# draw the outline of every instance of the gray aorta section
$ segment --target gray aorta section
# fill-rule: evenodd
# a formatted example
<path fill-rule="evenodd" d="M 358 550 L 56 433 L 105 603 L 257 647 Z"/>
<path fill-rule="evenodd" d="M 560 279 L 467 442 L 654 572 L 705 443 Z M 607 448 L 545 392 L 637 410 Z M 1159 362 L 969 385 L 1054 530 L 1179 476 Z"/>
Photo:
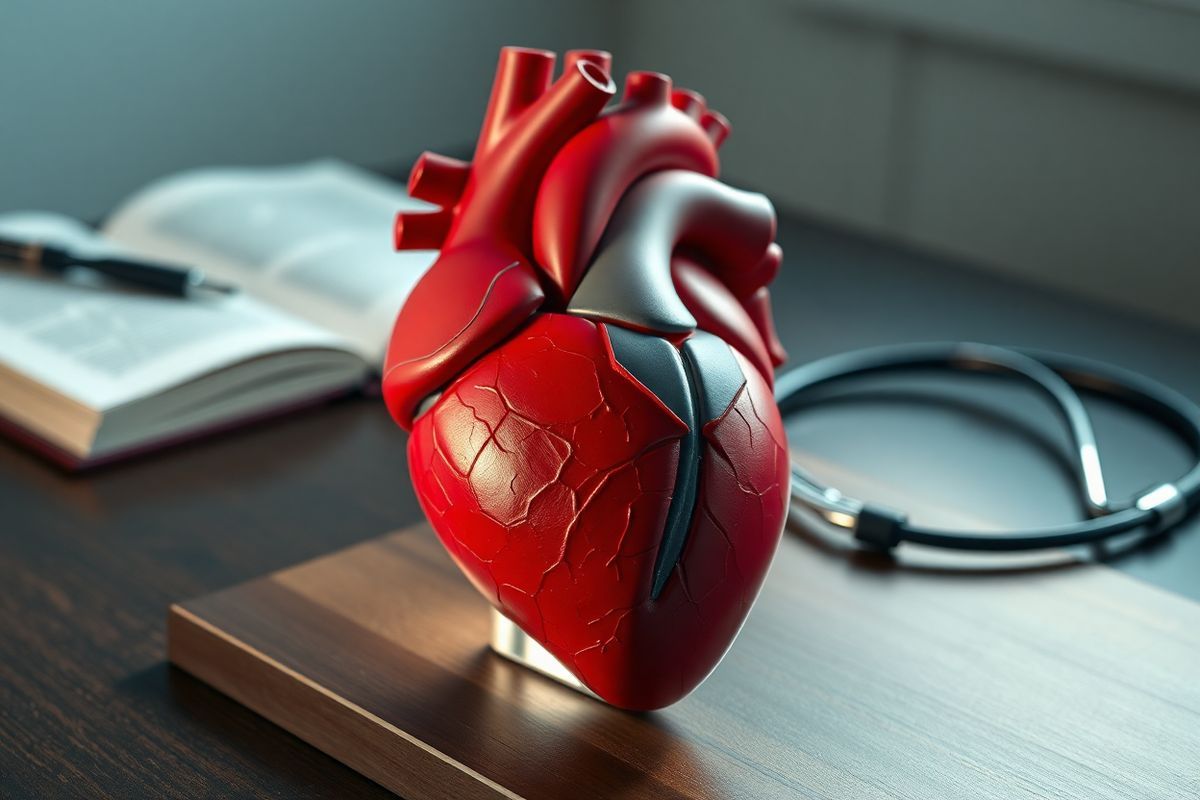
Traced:
<path fill-rule="evenodd" d="M 737 190 L 697 173 L 670 169 L 642 179 L 623 197 L 607 227 L 590 266 L 571 297 L 567 310 L 571 313 L 669 335 L 690 332 L 698 323 L 676 292 L 671 271 L 672 256 L 682 244 L 704 251 L 720 219 L 728 226 L 729 220 L 744 221 L 743 236 L 733 238 L 748 252 L 769 243 L 757 241 L 765 229 L 757 222 L 774 217 L 769 201 L 761 195 Z"/>
<path fill-rule="evenodd" d="M 703 425 L 724 413 L 744 383 L 744 376 L 728 345 L 721 339 L 705 332 L 697 332 L 679 349 L 661 337 L 635 332 L 616 325 L 604 325 L 617 361 L 685 423 L 688 429 L 681 439 L 675 485 L 653 573 L 651 599 L 657 599 L 679 560 L 691 528 L 696 505 L 702 452 L 700 436 Z"/>

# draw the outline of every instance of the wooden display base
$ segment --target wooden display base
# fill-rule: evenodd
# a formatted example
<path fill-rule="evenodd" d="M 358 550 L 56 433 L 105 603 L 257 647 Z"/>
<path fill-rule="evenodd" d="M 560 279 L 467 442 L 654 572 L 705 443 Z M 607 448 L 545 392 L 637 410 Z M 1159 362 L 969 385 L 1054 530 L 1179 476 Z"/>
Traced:
<path fill-rule="evenodd" d="M 699 691 L 666 711 L 637 715 L 619 711 L 490 653 L 488 608 L 448 559 L 425 525 L 364 544 L 170 609 L 169 652 L 174 663 L 391 790 L 413 800 L 432 798 L 966 797 L 1061 796 L 1088 798 L 1189 796 L 1200 783 L 1200 606 L 1098 566 L 960 576 L 937 569 L 893 570 L 880 561 L 858 564 L 787 534 L 760 599 L 731 653 Z"/>

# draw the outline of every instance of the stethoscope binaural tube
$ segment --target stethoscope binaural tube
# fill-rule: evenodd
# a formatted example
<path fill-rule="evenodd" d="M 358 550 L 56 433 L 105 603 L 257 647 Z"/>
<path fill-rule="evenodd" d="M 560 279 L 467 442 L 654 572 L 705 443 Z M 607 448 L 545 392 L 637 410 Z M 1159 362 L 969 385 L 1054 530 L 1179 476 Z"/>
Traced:
<path fill-rule="evenodd" d="M 1200 407 L 1173 390 L 1142 375 L 1100 362 L 1056 353 L 962 342 L 918 344 L 878 347 L 827 357 L 777 376 L 774 395 L 784 416 L 803 406 L 808 390 L 850 377 L 915 370 L 942 370 L 997 373 L 1022 378 L 1049 398 L 1067 426 L 1074 451 L 1072 465 L 1076 483 L 1091 520 L 997 534 L 923 527 L 909 523 L 905 513 L 845 496 L 793 465 L 791 493 L 793 503 L 806 507 L 834 525 L 852 531 L 858 542 L 873 548 L 890 549 L 905 541 L 940 548 L 985 551 L 1016 551 L 1090 544 L 1143 527 L 1170 528 L 1182 521 L 1195 506 L 1200 495 Z M 1160 484 L 1125 503 L 1115 504 L 1109 499 L 1091 421 L 1075 389 L 1082 389 L 1111 399 L 1163 423 L 1189 447 L 1194 465 L 1175 481 Z"/>

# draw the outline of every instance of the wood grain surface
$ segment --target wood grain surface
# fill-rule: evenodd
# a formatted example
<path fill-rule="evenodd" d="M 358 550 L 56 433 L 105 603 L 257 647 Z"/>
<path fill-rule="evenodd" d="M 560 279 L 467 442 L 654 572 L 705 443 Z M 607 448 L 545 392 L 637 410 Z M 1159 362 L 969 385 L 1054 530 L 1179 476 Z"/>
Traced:
<path fill-rule="evenodd" d="M 420 519 L 405 465 L 406 436 L 393 424 L 377 398 L 356 398 L 82 475 L 65 474 L 7 441 L 0 441 L 0 798 L 386 798 L 391 793 L 165 661 L 165 611 L 171 602 L 201 596 L 376 537 Z M 794 365 L 850 348 L 906 341 L 965 339 L 1057 349 L 1140 369 L 1200 401 L 1197 333 L 1019 284 L 923 254 L 785 215 L 778 234 L 788 259 L 773 290 L 780 334 Z M 1037 401 L 992 382 L 953 395 L 953 404 L 909 393 L 909 380 L 860 403 L 833 404 L 788 426 L 797 450 L 844 469 L 817 473 L 850 489 L 854 478 L 889 485 L 897 503 L 926 523 L 947 522 L 946 510 L 966 510 L 989 526 L 1042 524 L 1078 514 L 1055 420 Z M 1101 405 L 1095 421 L 1114 497 L 1143 487 L 1185 467 L 1189 455 L 1165 441 L 1161 431 Z M 1200 518 L 1173 535 L 1104 558 L 1107 563 L 1148 583 L 1200 600 Z M 821 686 L 808 687 L 800 658 L 777 686 L 804 692 L 760 724 L 779 749 L 820 758 L 833 746 L 821 734 L 846 703 L 824 709 Z M 878 601 L 887 586 L 906 585 L 909 571 L 803 534 L 791 542 L 831 576 L 861 571 Z M 912 749 L 889 722 L 863 734 L 915 770 L 930 760 L 929 745 Z M 945 575 L 951 598 L 1030 575 L 993 576 L 994 564 L 979 564 L 972 574 Z M 1079 705 L 1096 713 L 1112 701 L 1102 690 L 1093 695 L 1065 691 L 1046 718 L 1073 720 Z M 1114 642 L 1105 653 L 1114 680 L 1158 655 Z M 852 770 L 869 782 L 893 761 L 865 748 Z M 1195 662 L 1145 689 L 1175 704 L 1175 678 L 1196 676 Z M 1135 747 L 1178 754 L 1181 744 L 1166 727 Z M 1178 782 L 1191 778 L 1195 757 L 1166 769 Z M 842 613 L 824 612 L 797 625 L 842 624 Z M 1066 569 L 1052 577 L 1065 587 L 1075 574 L 1094 581 L 1086 567 Z M 1114 772 L 1155 762 L 1133 757 L 1111 761 Z M 764 614 L 730 656 L 733 665 L 757 629 L 772 615 Z M 1092 734 L 1070 731 L 1054 746 L 1068 749 Z M 1035 767 L 1005 758 L 1008 768 L 1036 779 Z M 846 785 L 843 778 L 811 793 L 829 797 Z M 828 630 L 805 645 L 832 647 Z M 1114 613 L 1151 616 L 1154 610 L 1125 608 Z M 1137 782 L 1119 777 L 1109 796 Z"/>
<path fill-rule="evenodd" d="M 734 648 L 709 680 L 688 699 L 659 713 L 631 714 L 610 708 L 489 653 L 487 610 L 423 524 L 171 609 L 168 651 L 173 662 L 383 785 L 407 798 L 730 798 L 831 797 L 862 798 L 1185 798 L 1200 792 L 1200 685 L 1200 606 L 1100 567 L 967 575 L 959 571 L 870 569 L 786 536 L 765 588 Z"/>

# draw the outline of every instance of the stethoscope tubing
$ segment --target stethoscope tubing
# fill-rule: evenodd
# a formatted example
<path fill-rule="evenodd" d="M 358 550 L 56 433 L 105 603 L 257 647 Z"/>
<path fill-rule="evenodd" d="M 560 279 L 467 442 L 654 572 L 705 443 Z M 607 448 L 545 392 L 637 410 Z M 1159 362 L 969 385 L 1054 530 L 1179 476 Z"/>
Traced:
<path fill-rule="evenodd" d="M 1074 452 L 1072 467 L 1076 484 L 1091 520 L 1001 533 L 942 529 L 910 524 L 905 513 L 845 496 L 793 465 L 792 502 L 815 512 L 836 525 L 851 529 L 862 544 L 887 550 L 905 541 L 940 548 L 985 551 L 1016 551 L 1090 544 L 1147 526 L 1161 531 L 1178 523 L 1196 506 L 1200 490 L 1200 407 L 1176 391 L 1141 374 L 1099 361 L 1047 351 L 964 342 L 880 346 L 823 358 L 784 373 L 776 378 L 775 395 L 782 414 L 793 413 L 803 406 L 811 389 L 852 377 L 919 370 L 997 373 L 1021 378 L 1047 398 L 1067 426 Z M 1193 452 L 1193 467 L 1173 481 L 1158 485 L 1119 505 L 1109 499 L 1091 420 L 1076 390 L 1083 390 L 1108 398 L 1148 416 L 1169 428 Z"/>

